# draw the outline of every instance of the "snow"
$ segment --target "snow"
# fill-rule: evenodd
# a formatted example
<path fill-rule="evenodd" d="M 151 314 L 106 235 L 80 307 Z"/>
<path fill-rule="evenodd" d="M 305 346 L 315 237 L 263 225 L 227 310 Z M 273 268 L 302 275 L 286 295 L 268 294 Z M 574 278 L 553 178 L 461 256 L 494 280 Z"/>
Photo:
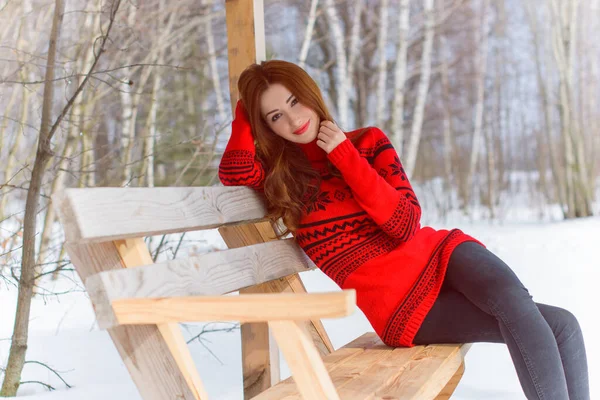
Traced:
<path fill-rule="evenodd" d="M 571 221 L 556 221 L 549 218 L 546 222 L 537 222 L 521 213 L 518 221 L 495 223 L 472 221 L 453 214 L 448 215 L 444 223 L 424 222 L 437 228 L 457 227 L 479 239 L 513 268 L 537 301 L 566 308 L 577 316 L 582 327 L 587 346 L 592 398 L 600 398 L 600 324 L 592 305 L 599 302 L 591 297 L 597 288 L 600 275 L 596 253 L 600 229 L 600 218 L 596 217 Z M 134 400 L 140 397 L 108 334 L 96 328 L 92 308 L 77 276 L 73 274 L 72 279 L 63 278 L 55 282 L 45 282 L 44 287 L 58 292 L 76 290 L 59 296 L 37 296 L 33 302 L 27 359 L 47 364 L 58 372 L 72 388 L 68 389 L 63 382 L 44 366 L 33 363 L 25 365 L 22 381 L 41 381 L 57 389 L 50 392 L 41 385 L 35 383 L 23 384 L 18 392 L 21 398 L 35 400 L 105 400 Z M 466 372 L 452 399 L 466 400 L 477 399 L 524 399 L 505 344 L 474 344 L 466 358 Z M 189 347 L 211 399 L 242 399 L 242 385 L 239 329 L 229 332 L 222 331 L 201 335 L 202 341 L 193 341 Z M 361 311 L 346 318 L 322 321 L 334 345 L 337 349 L 372 328 Z M 16 288 L 4 285 L 0 290 L 0 364 L 6 365 L 16 302 Z M 300 274 L 308 290 L 313 292 L 339 290 L 333 282 L 318 270 Z M 185 238 L 199 240 L 196 248 L 224 248 L 216 230 L 196 233 Z M 183 331 L 186 338 L 193 338 L 204 326 L 208 329 L 229 328 L 233 323 L 185 324 Z M 282 360 L 282 377 L 290 376 L 284 360 Z M 527 214 L 531 217 L 538 213 L 534 210 Z"/>

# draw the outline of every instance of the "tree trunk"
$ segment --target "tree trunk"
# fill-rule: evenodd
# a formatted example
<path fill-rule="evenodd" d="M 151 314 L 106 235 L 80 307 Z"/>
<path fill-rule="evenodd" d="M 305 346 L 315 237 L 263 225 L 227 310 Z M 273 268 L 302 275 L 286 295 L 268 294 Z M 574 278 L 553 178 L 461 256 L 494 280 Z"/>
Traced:
<path fill-rule="evenodd" d="M 379 31 L 377 39 L 377 47 L 378 59 L 379 61 L 377 67 L 377 85 L 376 96 L 377 100 L 376 111 L 376 125 L 379 127 L 383 127 L 385 115 L 384 115 L 387 102 L 386 94 L 387 74 L 387 57 L 386 50 L 388 26 L 389 0 L 382 0 L 380 4 L 379 23 Z"/>
<path fill-rule="evenodd" d="M 403 132 L 404 116 L 404 110 L 405 84 L 407 73 L 407 63 L 409 24 L 409 15 L 410 7 L 409 0 L 400 0 L 399 8 L 399 40 L 397 54 L 395 63 L 394 80 L 394 89 L 391 128 L 392 141 L 397 152 L 402 159 L 403 155 L 403 146 L 404 136 Z"/>
<path fill-rule="evenodd" d="M 333 36 L 333 40 L 335 51 L 336 75 L 336 86 L 338 87 L 337 96 L 337 114 L 339 122 L 338 125 L 342 130 L 348 130 L 348 114 L 349 94 L 350 88 L 348 87 L 347 70 L 347 59 L 345 51 L 344 35 L 341 22 L 333 0 L 325 0 L 325 14 L 327 18 L 329 27 Z"/>
<path fill-rule="evenodd" d="M 360 37 L 361 29 L 361 18 L 364 2 L 364 0 L 356 0 L 353 9 L 354 12 L 351 24 L 351 30 L 348 54 L 347 79 L 348 82 L 347 87 L 356 91 L 358 98 L 358 88 L 354 87 L 355 83 L 354 82 L 355 71 L 358 55 L 360 54 L 361 42 Z M 357 118 L 355 118 L 354 125 L 355 127 L 363 125 L 358 123 Z M 353 114 L 358 115 L 359 110 L 355 109 Z"/>
<path fill-rule="evenodd" d="M 304 69 L 306 67 L 305 63 L 307 58 L 310 45 L 313 35 L 316 18 L 316 12 L 318 4 L 318 0 L 311 0 L 309 16 L 307 23 L 304 37 L 301 48 L 300 54 L 298 58 L 298 63 L 300 67 Z"/>
<path fill-rule="evenodd" d="M 525 9 L 532 32 L 532 39 L 533 41 L 537 83 L 541 98 L 543 119 L 544 122 L 543 129 L 546 134 L 547 145 L 550 156 L 550 169 L 556 186 L 557 196 L 565 217 L 567 213 L 567 202 L 565 190 L 566 184 L 565 179 L 565 175 L 560 165 L 559 157 L 554 142 L 555 140 L 554 129 L 552 121 L 552 102 L 549 96 L 547 78 L 544 78 L 542 71 L 541 49 L 539 25 L 537 23 L 537 18 L 532 8 L 530 3 L 525 3 Z M 544 175 L 547 171 L 540 171 Z"/>
<path fill-rule="evenodd" d="M 16 396 L 20 383 L 21 374 L 25 361 L 27 346 L 30 308 L 33 291 L 33 282 L 35 267 L 35 250 L 36 222 L 42 181 L 47 162 L 51 154 L 49 133 L 51 126 L 51 114 L 54 90 L 55 63 L 57 48 L 64 12 L 64 0 L 55 0 L 54 16 L 50 35 L 46 69 L 40 133 L 37 150 L 26 200 L 23 234 L 23 243 L 21 273 L 19 281 L 17 307 L 11 345 L 3 383 L 0 396 L 7 397 L 12 397 Z"/>
<path fill-rule="evenodd" d="M 413 174 L 416 163 L 421 136 L 425 109 L 425 105 L 429 89 L 431 70 L 433 42 L 435 31 L 435 19 L 434 0 L 424 0 L 425 26 L 425 35 L 421 60 L 421 72 L 417 98 L 413 115 L 411 134 L 409 145 L 407 151 L 407 156 L 405 166 L 406 171 L 409 177 Z"/>
<path fill-rule="evenodd" d="M 447 43 L 444 35 L 439 35 L 439 52 L 441 55 L 441 80 L 443 123 L 443 155 L 445 179 L 444 180 L 444 187 L 448 194 L 448 198 L 453 198 L 450 194 L 450 188 L 454 186 L 454 178 L 452 165 L 452 161 L 454 153 L 452 131 L 452 115 L 450 109 L 450 86 L 448 76 L 448 64 L 447 60 L 448 54 L 447 47 Z"/>
<path fill-rule="evenodd" d="M 209 53 L 209 61 L 211 77 L 212 82 L 217 104 L 217 108 L 220 122 L 223 123 L 229 119 L 229 114 L 226 110 L 223 93 L 221 88 L 219 72 L 217 64 L 217 56 L 212 26 L 213 21 L 212 14 L 212 10 L 210 10 L 207 15 L 207 19 L 205 24 L 206 40 Z"/>
<path fill-rule="evenodd" d="M 488 36 L 487 32 L 488 24 L 488 13 L 490 0 L 485 0 L 482 6 L 480 20 L 480 24 L 477 30 L 477 38 L 476 42 L 479 47 L 477 66 L 477 88 L 476 103 L 474 119 L 474 128 L 472 140 L 471 153 L 465 191 L 466 198 L 463 199 L 463 210 L 466 210 L 470 201 L 473 182 L 481 145 L 483 116 L 485 97 L 485 81 L 487 61 L 488 45 Z"/>
<path fill-rule="evenodd" d="M 155 67 L 153 71 L 154 76 L 150 108 L 145 128 L 146 133 L 142 155 L 142 165 L 141 169 L 144 183 L 148 187 L 154 187 L 154 170 L 155 164 L 154 160 L 155 144 L 157 138 L 159 134 L 157 127 L 157 114 L 159 102 L 160 91 L 162 83 L 162 71 Z M 170 12 L 167 24 L 163 27 L 161 22 L 164 17 L 165 11 L 165 0 L 159 0 L 157 18 L 157 32 L 161 32 L 158 43 L 162 43 L 164 38 L 169 35 L 172 29 L 174 18 L 177 14 L 174 10 Z M 165 61 L 165 53 L 166 49 L 160 48 L 157 53 L 156 63 L 161 66 Z M 208 22 L 210 26 L 210 18 Z"/>

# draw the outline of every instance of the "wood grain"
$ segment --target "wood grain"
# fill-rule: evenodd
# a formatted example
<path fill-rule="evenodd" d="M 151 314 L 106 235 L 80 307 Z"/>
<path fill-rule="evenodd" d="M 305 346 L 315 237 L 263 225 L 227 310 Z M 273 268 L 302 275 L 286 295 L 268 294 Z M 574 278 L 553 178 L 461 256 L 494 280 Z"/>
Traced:
<path fill-rule="evenodd" d="M 208 395 L 199 375 L 189 349 L 181 331 L 179 324 L 175 323 L 170 323 L 166 324 L 158 324 L 157 326 L 176 363 L 184 377 L 188 386 L 196 399 L 207 399 Z M 143 239 L 139 238 L 127 239 L 113 242 L 121 258 L 122 264 L 125 268 L 139 268 L 153 261 L 149 251 Z"/>
<path fill-rule="evenodd" d="M 340 397 L 345 400 L 370 399 L 423 399 L 432 400 L 439 394 L 441 389 L 453 379 L 456 373 L 457 359 L 461 361 L 471 345 L 443 345 L 415 346 L 411 348 L 391 348 L 382 343 L 375 333 L 367 333 L 322 359 Z M 290 377 L 254 398 L 256 400 L 282 399 L 287 400 L 299 400 L 303 398 L 296 386 L 294 377 Z"/>
<path fill-rule="evenodd" d="M 328 293 L 280 294 L 262 294 L 230 296 L 171 297 L 167 298 L 132 299 L 114 300 L 112 304 L 117 320 L 120 324 L 158 324 L 174 322 L 217 321 L 230 321 L 253 322 L 277 320 L 289 320 L 300 321 L 312 318 L 338 318 L 347 316 L 355 312 L 356 296 L 354 289 Z"/>
<path fill-rule="evenodd" d="M 178 259 L 131 269 L 112 270 L 93 275 L 85 281 L 87 290 L 96 310 L 99 324 L 103 329 L 116 324 L 110 304 L 113 300 L 128 298 L 146 298 L 217 295 L 233 292 L 243 288 L 312 269 L 314 265 L 291 238 L 241 248 L 209 253 L 186 259 Z M 135 258 L 137 250 L 133 249 L 128 253 Z M 148 255 L 146 262 L 152 262 Z"/>
<path fill-rule="evenodd" d="M 279 359 L 277 347 L 272 339 L 266 323 L 248 323 L 241 326 L 242 339 L 242 363 L 244 382 L 244 398 L 248 399 L 253 397 L 279 382 Z M 253 244 L 277 240 L 275 230 L 280 231 L 278 226 L 272 224 L 268 221 L 263 221 L 258 223 L 243 225 L 222 227 L 218 230 L 229 248 L 236 248 Z M 274 280 L 240 290 L 240 294 L 263 293 L 307 293 L 299 276 L 295 274 L 283 279 Z M 303 322 L 311 336 L 315 345 L 321 356 L 329 355 L 333 350 L 330 340 L 320 320 L 314 319 L 309 322 Z"/>
<path fill-rule="evenodd" d="M 304 400 L 333 400 L 340 399 L 337 393 L 323 362 L 312 341 L 302 326 L 293 321 L 270 321 L 269 324 L 294 377 L 298 389 Z"/>
<path fill-rule="evenodd" d="M 52 203 L 59 215 L 68 242 L 77 243 L 100 242 L 178 232 L 216 228 L 221 226 L 249 221 L 258 221 L 264 219 L 266 212 L 262 198 L 252 189 L 245 187 L 160 187 L 156 188 L 70 188 L 54 195 Z"/>
<path fill-rule="evenodd" d="M 168 346 L 156 325 L 139 325 L 137 326 L 121 326 L 109 329 L 108 331 L 125 365 L 144 400 L 158 400 L 171 399 L 194 400 L 199 398 L 188 384 Z M 114 243 L 90 244 L 67 244 L 66 249 L 72 262 L 83 281 L 91 274 L 106 270 L 123 268 L 121 259 Z"/>

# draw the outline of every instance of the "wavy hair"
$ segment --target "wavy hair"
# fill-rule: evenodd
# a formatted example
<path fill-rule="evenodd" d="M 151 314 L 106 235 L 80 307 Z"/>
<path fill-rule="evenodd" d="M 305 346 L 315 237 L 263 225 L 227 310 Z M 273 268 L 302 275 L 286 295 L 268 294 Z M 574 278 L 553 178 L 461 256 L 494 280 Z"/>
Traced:
<path fill-rule="evenodd" d="M 295 64 L 281 60 L 269 60 L 256 64 L 252 64 L 243 71 L 238 80 L 238 88 L 241 100 L 247 112 L 255 141 L 257 157 L 265 168 L 266 176 L 264 184 L 264 192 L 267 209 L 267 216 L 272 222 L 276 222 L 281 218 L 287 229 L 281 233 L 277 233 L 277 237 L 281 238 L 297 230 L 306 204 L 312 202 L 318 194 L 321 178 L 318 171 L 313 168 L 299 146 L 275 134 L 261 116 L 260 105 L 261 97 L 271 84 L 277 83 L 282 85 L 292 92 L 299 102 L 315 111 L 321 120 L 334 121 L 325 103 L 317 83 L 300 67 Z M 341 177 L 340 172 L 327 160 L 328 171 L 334 176 Z M 354 142 L 368 129 L 363 130 L 349 139 Z"/>

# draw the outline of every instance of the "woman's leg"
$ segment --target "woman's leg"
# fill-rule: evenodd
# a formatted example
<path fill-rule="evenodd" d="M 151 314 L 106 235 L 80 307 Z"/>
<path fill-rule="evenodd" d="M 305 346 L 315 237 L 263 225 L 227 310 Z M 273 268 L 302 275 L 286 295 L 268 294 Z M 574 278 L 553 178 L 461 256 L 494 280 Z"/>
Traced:
<path fill-rule="evenodd" d="M 582 334 L 575 317 L 566 310 L 534 303 L 529 293 L 509 267 L 497 257 L 483 247 L 473 242 L 460 244 L 454 251 L 450 260 L 443 290 L 416 337 L 421 343 L 462 342 L 488 341 L 506 343 L 516 368 L 519 379 L 528 399 L 589 399 L 589 389 L 585 351 Z M 455 293 L 447 289 L 454 289 L 462 294 L 467 302 Z M 487 316 L 481 314 L 476 310 L 482 310 Z"/>
<path fill-rule="evenodd" d="M 505 343 L 498 320 L 494 317 L 478 308 L 461 293 L 451 288 L 445 283 L 437 299 L 414 338 L 414 344 L 421 345 L 439 343 L 474 343 L 478 342 L 499 343 Z M 564 309 L 540 303 L 535 303 L 542 315 L 551 328 L 557 341 L 560 354 L 565 371 L 570 399 L 589 399 L 589 385 L 587 373 L 587 368 L 584 373 L 579 373 L 578 368 L 571 365 L 582 365 L 587 366 L 585 351 L 583 351 L 581 331 L 575 317 L 569 312 Z"/>

